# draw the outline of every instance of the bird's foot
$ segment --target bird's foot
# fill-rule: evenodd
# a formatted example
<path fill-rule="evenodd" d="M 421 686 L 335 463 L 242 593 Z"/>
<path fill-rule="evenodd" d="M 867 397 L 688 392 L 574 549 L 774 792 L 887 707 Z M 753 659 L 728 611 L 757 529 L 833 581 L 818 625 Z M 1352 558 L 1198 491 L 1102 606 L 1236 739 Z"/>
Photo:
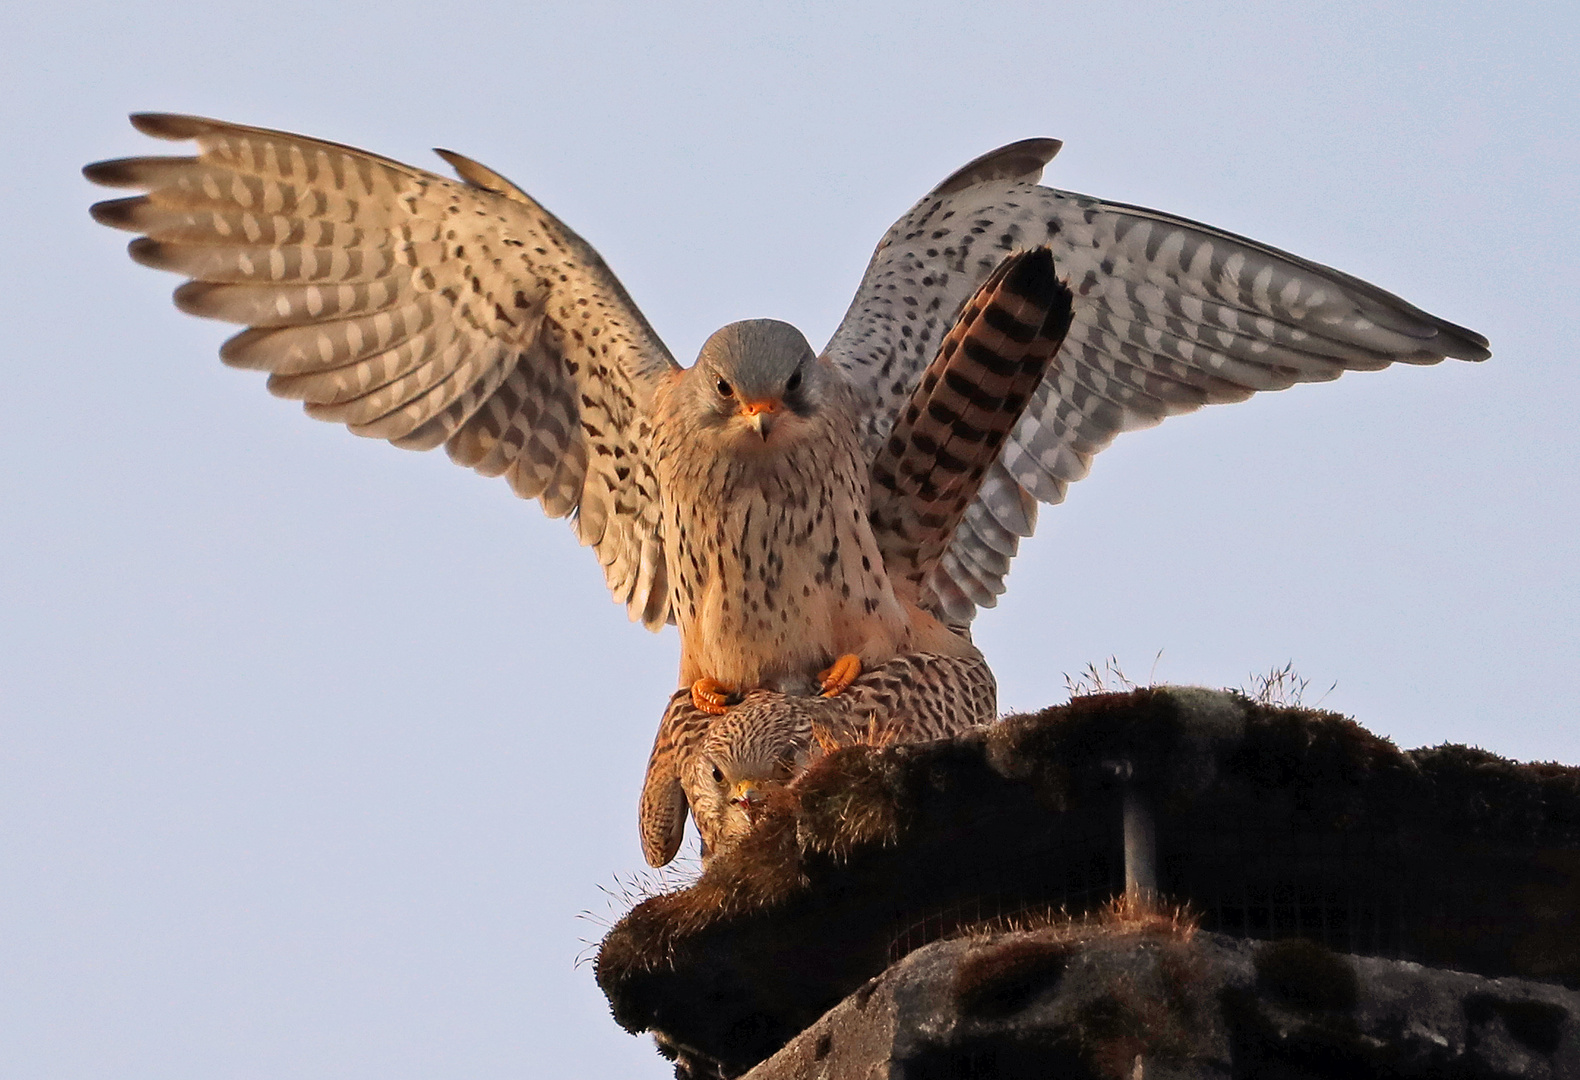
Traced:
<path fill-rule="evenodd" d="M 832 697 L 844 690 L 861 674 L 862 666 L 860 658 L 854 654 L 846 654 L 839 657 L 832 666 L 819 674 L 823 697 Z"/>
<path fill-rule="evenodd" d="M 734 689 L 725 685 L 710 677 L 696 679 L 691 688 L 692 703 L 698 710 L 711 715 L 719 715 L 725 713 L 731 704 L 738 699 Z"/>

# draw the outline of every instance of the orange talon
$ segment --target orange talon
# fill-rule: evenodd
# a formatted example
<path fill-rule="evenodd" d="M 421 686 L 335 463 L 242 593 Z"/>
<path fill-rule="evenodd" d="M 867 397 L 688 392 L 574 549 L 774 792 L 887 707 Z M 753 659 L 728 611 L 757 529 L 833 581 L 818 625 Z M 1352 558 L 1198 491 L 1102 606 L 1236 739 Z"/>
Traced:
<path fill-rule="evenodd" d="M 844 690 L 861 674 L 862 666 L 859 656 L 853 654 L 846 654 L 839 657 L 832 666 L 819 674 L 824 697 L 832 697 Z"/>
<path fill-rule="evenodd" d="M 731 698 L 734 694 L 733 689 L 710 677 L 696 679 L 691 688 L 692 702 L 698 710 L 711 715 L 719 715 L 725 713 L 731 703 Z"/>

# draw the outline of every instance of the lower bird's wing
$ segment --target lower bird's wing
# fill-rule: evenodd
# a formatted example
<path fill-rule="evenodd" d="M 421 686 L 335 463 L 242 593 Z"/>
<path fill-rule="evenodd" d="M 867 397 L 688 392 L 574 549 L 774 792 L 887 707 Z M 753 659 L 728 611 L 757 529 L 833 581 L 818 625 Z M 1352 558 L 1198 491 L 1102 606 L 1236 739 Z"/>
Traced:
<path fill-rule="evenodd" d="M 693 704 L 691 689 L 686 687 L 673 693 L 661 721 L 650 756 L 639 802 L 638 821 L 640 838 L 645 859 L 652 867 L 664 866 L 674 858 L 683 841 L 688 805 L 682 781 L 683 771 L 706 738 L 713 715 L 702 711 Z"/>

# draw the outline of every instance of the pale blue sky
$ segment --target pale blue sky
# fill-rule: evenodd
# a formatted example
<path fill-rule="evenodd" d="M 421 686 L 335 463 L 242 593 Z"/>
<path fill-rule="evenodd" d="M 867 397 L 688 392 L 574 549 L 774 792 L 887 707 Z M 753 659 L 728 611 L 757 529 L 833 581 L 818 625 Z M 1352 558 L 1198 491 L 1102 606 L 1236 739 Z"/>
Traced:
<path fill-rule="evenodd" d="M 1008 709 L 1061 701 L 1063 674 L 1114 653 L 1131 674 L 1170 681 L 1230 685 L 1291 658 L 1325 702 L 1406 746 L 1464 740 L 1516 757 L 1580 761 L 1575 705 L 1580 366 L 1572 339 L 1580 319 L 1580 44 L 1573 4 L 1109 5 L 189 4 L 63 2 L 0 13 L 0 127 L 6 195 L 0 566 L 0 1075 L 33 1078 L 371 1078 L 669 1075 L 648 1044 L 617 1031 L 577 952 L 614 873 L 640 866 L 634 806 L 649 742 L 674 674 L 676 642 L 628 625 L 565 526 L 436 455 L 411 455 L 314 423 L 214 357 L 227 329 L 177 314 L 167 300 L 175 279 L 130 264 L 121 237 L 90 223 L 83 162 L 162 149 L 125 125 L 130 110 L 186 111 L 304 132 L 438 169 L 428 146 L 450 146 L 510 175 L 599 248 L 679 357 L 725 321 L 772 315 L 827 339 L 883 229 L 933 183 L 984 149 L 1033 134 L 1065 139 L 1049 184 L 1196 217 L 1357 274 L 1491 338 L 1492 361 L 1359 375 L 1202 413 L 1119 439 L 1024 548 L 1003 603 L 977 623 Z"/>

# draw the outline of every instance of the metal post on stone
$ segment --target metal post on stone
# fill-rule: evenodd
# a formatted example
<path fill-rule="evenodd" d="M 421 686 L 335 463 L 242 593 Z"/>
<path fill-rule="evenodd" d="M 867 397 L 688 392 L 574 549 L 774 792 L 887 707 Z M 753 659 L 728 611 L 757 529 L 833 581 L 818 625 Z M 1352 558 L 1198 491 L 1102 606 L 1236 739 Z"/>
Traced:
<path fill-rule="evenodd" d="M 1122 828 L 1126 899 L 1131 902 L 1155 901 L 1159 891 L 1158 884 L 1155 824 L 1150 803 L 1134 782 L 1134 767 L 1129 760 L 1108 763 L 1122 786 Z"/>

